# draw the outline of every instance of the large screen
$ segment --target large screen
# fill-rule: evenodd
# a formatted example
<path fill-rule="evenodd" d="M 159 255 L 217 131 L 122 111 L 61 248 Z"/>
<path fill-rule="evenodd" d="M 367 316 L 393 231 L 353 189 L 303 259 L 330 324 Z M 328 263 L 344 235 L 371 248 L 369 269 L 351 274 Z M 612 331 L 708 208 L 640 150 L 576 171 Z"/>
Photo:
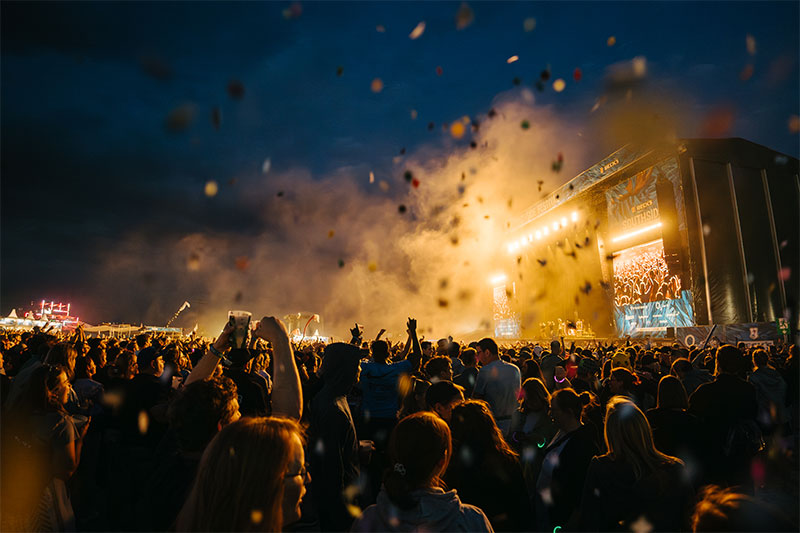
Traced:
<path fill-rule="evenodd" d="M 660 336 L 666 333 L 666 327 L 681 327 L 693 325 L 692 299 L 690 291 L 684 289 L 679 275 L 670 273 L 664 254 L 663 240 L 659 240 L 635 246 L 619 251 L 613 255 L 614 312 L 617 331 L 622 335 L 639 336 L 643 335 Z"/>

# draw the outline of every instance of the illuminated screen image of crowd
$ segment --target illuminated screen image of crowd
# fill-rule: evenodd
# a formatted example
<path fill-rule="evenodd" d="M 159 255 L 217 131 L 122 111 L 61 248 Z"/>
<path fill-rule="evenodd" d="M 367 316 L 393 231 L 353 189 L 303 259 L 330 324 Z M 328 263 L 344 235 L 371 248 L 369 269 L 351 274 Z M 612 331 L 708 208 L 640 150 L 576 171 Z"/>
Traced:
<path fill-rule="evenodd" d="M 678 275 L 671 275 L 665 260 L 663 244 L 661 240 L 625 250 L 614 256 L 613 264 L 614 274 L 614 304 L 619 307 L 627 305 L 679 298 L 681 289 L 681 281 Z"/>

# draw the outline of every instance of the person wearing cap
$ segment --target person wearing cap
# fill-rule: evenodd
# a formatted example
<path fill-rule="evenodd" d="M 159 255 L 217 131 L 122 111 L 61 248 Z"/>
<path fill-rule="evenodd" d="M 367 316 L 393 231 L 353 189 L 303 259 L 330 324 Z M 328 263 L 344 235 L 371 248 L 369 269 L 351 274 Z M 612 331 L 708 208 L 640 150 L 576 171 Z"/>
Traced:
<path fill-rule="evenodd" d="M 230 365 L 223 370 L 223 375 L 229 378 L 236 384 L 239 398 L 240 410 L 243 416 L 266 416 L 270 414 L 269 397 L 266 380 L 260 376 L 249 373 L 249 367 L 254 355 L 247 347 L 231 349 L 227 355 Z"/>
<path fill-rule="evenodd" d="M 579 361 L 575 379 L 571 380 L 572 386 L 575 391 L 580 394 L 582 392 L 587 391 L 597 396 L 600 387 L 599 382 L 597 377 L 600 369 L 599 364 L 592 357 L 586 356 Z"/>

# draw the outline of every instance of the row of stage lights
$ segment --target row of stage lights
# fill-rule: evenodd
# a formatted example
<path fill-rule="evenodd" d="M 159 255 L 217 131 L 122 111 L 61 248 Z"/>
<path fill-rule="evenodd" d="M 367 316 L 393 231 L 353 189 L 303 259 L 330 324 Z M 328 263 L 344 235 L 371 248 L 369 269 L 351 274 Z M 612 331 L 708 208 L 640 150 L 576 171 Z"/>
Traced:
<path fill-rule="evenodd" d="M 544 237 L 548 237 L 551 231 L 554 233 L 567 227 L 568 223 L 567 217 L 562 217 L 559 221 L 555 221 L 549 225 L 545 225 L 541 228 L 536 230 L 529 234 L 507 244 L 508 253 L 513 253 L 529 245 L 535 240 L 540 240 Z M 578 214 L 575 210 L 571 215 L 571 221 L 574 223 L 578 221 Z"/>

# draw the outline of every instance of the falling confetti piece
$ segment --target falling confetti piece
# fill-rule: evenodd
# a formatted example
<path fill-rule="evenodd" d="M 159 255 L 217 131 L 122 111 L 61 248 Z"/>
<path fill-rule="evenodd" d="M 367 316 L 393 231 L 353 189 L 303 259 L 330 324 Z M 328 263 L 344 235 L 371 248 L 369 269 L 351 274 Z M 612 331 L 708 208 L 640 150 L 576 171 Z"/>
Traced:
<path fill-rule="evenodd" d="M 381 191 L 386 192 L 388 192 L 390 188 L 388 183 L 386 181 L 382 180 L 378 184 Z"/>
<path fill-rule="evenodd" d="M 371 84 L 371 88 L 372 92 L 376 93 L 380 93 L 383 90 L 384 86 L 383 82 L 380 78 L 376 78 L 372 80 Z"/>
<path fill-rule="evenodd" d="M 527 18 L 523 21 L 523 28 L 525 32 L 530 32 L 534 30 L 536 26 L 536 22 L 535 18 L 531 17 Z"/>
<path fill-rule="evenodd" d="M 517 55 L 513 55 L 507 59 L 507 63 L 510 64 L 515 62 L 519 60 L 519 58 Z"/>
<path fill-rule="evenodd" d="M 734 120 L 734 114 L 733 110 L 727 107 L 721 107 L 711 111 L 705 118 L 701 127 L 701 135 L 704 137 L 721 137 L 727 134 L 732 127 Z"/>
<path fill-rule="evenodd" d="M 404 173 L 404 178 L 407 182 L 411 182 L 413 178 L 413 174 L 410 170 L 406 170 Z"/>
<path fill-rule="evenodd" d="M 586 281 L 584 285 L 580 288 L 580 291 L 588 295 L 592 288 L 591 282 L 587 281 Z"/>
<path fill-rule="evenodd" d="M 399 155 L 404 155 L 406 152 L 406 148 L 404 147 L 402 147 L 399 153 L 401 154 Z"/>
<path fill-rule="evenodd" d="M 470 143 L 470 147 L 473 149 L 476 149 L 477 147 L 477 143 L 475 141 L 471 141 Z"/>
<path fill-rule="evenodd" d="M 582 77 L 582 70 L 579 68 L 575 68 L 573 72 L 573 77 L 574 81 L 578 82 L 581 81 Z"/>
<path fill-rule="evenodd" d="M 553 83 L 553 89 L 557 92 L 562 92 L 564 89 L 566 85 L 565 81 L 563 79 L 559 78 L 560 79 L 556 79 Z"/>
<path fill-rule="evenodd" d="M 414 178 L 415 179 L 412 179 L 411 183 L 414 188 L 418 188 L 420 184 L 420 182 L 418 179 Z"/>
<path fill-rule="evenodd" d="M 512 84 L 515 86 L 519 86 L 521 83 L 522 82 L 520 78 L 519 77 L 515 77 L 514 79 L 513 77 Z"/>
<path fill-rule="evenodd" d="M 744 81 L 748 81 L 752 76 L 754 72 L 754 66 L 751 64 L 747 64 L 742 70 L 739 75 L 739 79 L 744 82 Z"/>
<path fill-rule="evenodd" d="M 196 253 L 192 253 L 187 260 L 187 269 L 190 271 L 198 271 L 200 268 L 200 256 Z"/>
<path fill-rule="evenodd" d="M 284 191 L 278 191 L 276 195 L 278 197 L 283 197 L 284 195 Z"/>
<path fill-rule="evenodd" d="M 437 66 L 435 70 L 437 76 L 442 76 L 443 72 L 443 70 L 441 66 Z"/>
<path fill-rule="evenodd" d="M 540 74 L 540 80 L 545 82 L 549 80 L 551 76 L 551 72 L 549 68 L 549 66 L 547 69 L 543 70 Z"/>
<path fill-rule="evenodd" d="M 338 66 L 337 68 L 336 75 L 340 77 L 343 75 L 344 68 L 342 67 L 344 66 Z"/>
<path fill-rule="evenodd" d="M 250 520 L 251 518 L 251 523 L 255 524 L 259 524 L 261 523 L 263 519 L 263 512 L 257 509 L 255 509 L 251 511 Z"/>
<path fill-rule="evenodd" d="M 376 31 L 379 33 L 384 33 L 386 32 L 386 28 L 382 25 L 377 25 L 376 27 Z"/>
<path fill-rule="evenodd" d="M 237 291 L 236 295 L 234 297 L 234 302 L 241 302 L 243 295 L 242 291 Z"/>
<path fill-rule="evenodd" d="M 749 54 L 749 55 L 754 56 L 756 53 L 756 41 L 755 37 L 749 34 L 746 37 L 746 47 Z"/>
<path fill-rule="evenodd" d="M 427 126 L 428 131 L 432 131 L 435 127 L 435 123 L 433 122 L 429 122 Z"/>
<path fill-rule="evenodd" d="M 418 116 L 418 114 L 417 110 L 413 109 L 412 109 L 410 113 L 411 118 L 412 120 L 416 120 Z"/>
<path fill-rule="evenodd" d="M 779 274 L 779 279 L 783 281 L 787 281 L 790 279 L 791 273 L 791 268 L 789 267 L 784 267 L 780 269 Z"/>
<path fill-rule="evenodd" d="M 329 239 L 334 237 L 335 233 L 335 230 L 329 230 L 328 235 L 328 237 Z"/>
<path fill-rule="evenodd" d="M 212 124 L 215 130 L 219 130 L 222 122 L 222 111 L 217 107 L 213 107 L 211 114 L 211 118 Z"/>
<path fill-rule="evenodd" d="M 271 168 L 271 158 L 266 158 L 262 164 L 262 173 L 265 174 L 269 173 L 269 172 Z"/>
<path fill-rule="evenodd" d="M 474 20 L 474 12 L 467 3 L 463 2 L 460 6 L 457 12 L 455 17 L 456 25 L 457 30 L 461 30 L 466 28 L 470 26 Z"/>
<path fill-rule="evenodd" d="M 398 207 L 398 212 L 401 214 L 405 214 L 407 210 L 406 206 L 402 204 L 401 203 Z"/>
<path fill-rule="evenodd" d="M 547 260 L 539 259 L 537 259 L 537 261 L 542 267 L 546 266 L 547 262 Z"/>
<path fill-rule="evenodd" d="M 244 256 L 240 256 L 242 257 L 238 257 L 235 261 L 236 268 L 241 271 L 245 271 L 248 269 L 249 265 L 249 261 L 248 257 Z"/>
<path fill-rule="evenodd" d="M 285 19 L 290 20 L 299 18 L 302 14 L 302 6 L 299 2 L 295 2 L 286 8 L 282 10 L 282 14 Z"/>
<path fill-rule="evenodd" d="M 610 47 L 614 46 L 616 44 L 616 40 L 615 36 L 610 36 L 607 40 L 607 46 Z"/>
<path fill-rule="evenodd" d="M 210 180 L 205 185 L 204 190 L 206 197 L 214 197 L 218 192 L 218 185 L 216 181 Z"/>
<path fill-rule="evenodd" d="M 149 425 L 149 418 L 147 413 L 145 410 L 141 410 L 138 415 L 138 427 L 140 434 L 145 435 L 148 433 Z"/>
<path fill-rule="evenodd" d="M 465 132 L 465 128 L 462 122 L 456 122 L 451 125 L 450 133 L 454 139 L 460 139 L 464 136 Z"/>
<path fill-rule="evenodd" d="M 369 182 L 370 184 L 374 183 L 375 179 L 374 172 L 370 172 L 369 175 Z"/>
<path fill-rule="evenodd" d="M 438 306 L 442 308 L 444 308 L 448 307 L 449 303 L 448 300 L 440 298 L 438 300 Z"/>
<path fill-rule="evenodd" d="M 377 264 L 373 261 L 372 261 L 368 263 L 368 270 L 371 272 L 375 272 L 377 269 Z"/>
<path fill-rule="evenodd" d="M 796 133 L 800 132 L 800 116 L 796 115 L 792 115 L 788 122 L 788 128 L 791 133 Z"/>
<path fill-rule="evenodd" d="M 195 115 L 195 105 L 187 103 L 179 106 L 170 111 L 165 120 L 165 126 L 168 131 L 179 133 L 188 129 L 193 123 Z"/>
<path fill-rule="evenodd" d="M 227 91 L 230 98 L 238 101 L 243 99 L 245 92 L 245 88 L 242 82 L 238 80 L 234 79 L 229 82 L 227 86 Z"/>
<path fill-rule="evenodd" d="M 529 121 L 526 119 L 521 121 L 520 126 L 523 130 L 525 130 L 529 129 L 530 125 Z"/>
<path fill-rule="evenodd" d="M 340 260 L 339 258 L 338 263 L 339 268 L 343 268 L 345 266 L 345 262 L 341 259 Z"/>
<path fill-rule="evenodd" d="M 409 35 L 410 39 L 414 40 L 418 38 L 424 33 L 425 29 L 425 23 L 426 22 L 422 21 L 418 23 L 418 24 L 412 31 Z"/>

